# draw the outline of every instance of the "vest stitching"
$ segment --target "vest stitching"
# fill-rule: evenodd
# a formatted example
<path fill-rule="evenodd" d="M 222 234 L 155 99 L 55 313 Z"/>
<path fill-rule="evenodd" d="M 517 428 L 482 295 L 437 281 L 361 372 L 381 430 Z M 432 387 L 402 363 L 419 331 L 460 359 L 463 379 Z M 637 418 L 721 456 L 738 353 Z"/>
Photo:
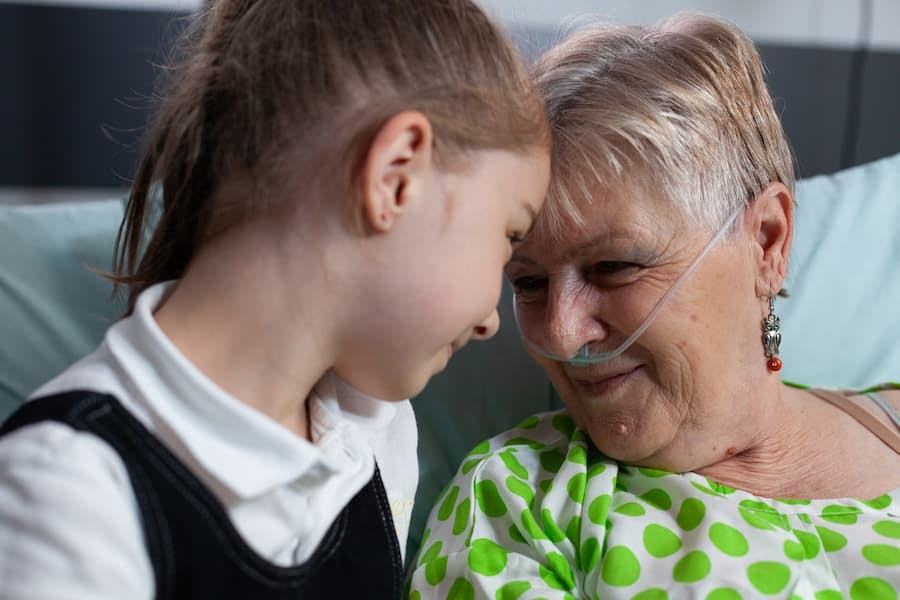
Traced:
<path fill-rule="evenodd" d="M 402 589 L 402 579 L 401 575 L 403 572 L 402 566 L 398 560 L 400 553 L 396 532 L 394 526 L 393 519 L 380 475 L 380 470 L 376 467 L 375 475 L 380 485 L 373 486 L 380 516 L 391 547 L 391 560 L 394 576 L 394 588 L 395 596 L 399 597 Z"/>

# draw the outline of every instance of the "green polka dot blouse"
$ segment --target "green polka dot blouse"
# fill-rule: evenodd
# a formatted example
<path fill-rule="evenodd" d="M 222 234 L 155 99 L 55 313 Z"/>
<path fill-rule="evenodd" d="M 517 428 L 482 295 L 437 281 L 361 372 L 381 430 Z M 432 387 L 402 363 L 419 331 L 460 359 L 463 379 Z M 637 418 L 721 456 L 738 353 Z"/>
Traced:
<path fill-rule="evenodd" d="M 783 500 L 762 498 L 714 482 L 694 473 L 676 474 L 621 465 L 595 452 L 564 410 L 531 417 L 512 430 L 478 445 L 467 457 L 433 510 L 406 589 L 410 599 L 608 599 L 657 600 L 676 598 L 731 600 L 751 598 L 897 600 L 900 589 L 900 489 L 875 499 Z"/>

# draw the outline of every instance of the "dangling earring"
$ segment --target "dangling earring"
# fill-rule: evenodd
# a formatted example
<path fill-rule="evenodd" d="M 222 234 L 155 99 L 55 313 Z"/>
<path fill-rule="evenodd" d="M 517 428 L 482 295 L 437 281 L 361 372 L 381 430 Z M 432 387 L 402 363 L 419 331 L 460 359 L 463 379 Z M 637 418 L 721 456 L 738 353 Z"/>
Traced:
<path fill-rule="evenodd" d="M 780 320 L 774 313 L 774 295 L 769 297 L 769 313 L 763 321 L 763 334 L 762 338 L 765 351 L 765 355 L 768 359 L 766 364 L 769 371 L 774 372 L 780 371 L 782 367 L 782 362 L 778 355 L 781 341 Z"/>

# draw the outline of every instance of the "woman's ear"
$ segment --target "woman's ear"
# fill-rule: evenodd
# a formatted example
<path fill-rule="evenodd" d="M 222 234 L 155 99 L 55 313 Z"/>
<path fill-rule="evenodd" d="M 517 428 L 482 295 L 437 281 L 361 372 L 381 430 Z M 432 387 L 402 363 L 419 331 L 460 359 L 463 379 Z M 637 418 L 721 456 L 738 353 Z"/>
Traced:
<path fill-rule="evenodd" d="M 433 165 L 433 132 L 430 122 L 424 114 L 416 111 L 404 111 L 394 116 L 380 128 L 372 142 L 366 155 L 360 179 L 363 223 L 372 231 L 384 233 L 392 229 L 397 218 L 408 206 L 415 196 L 426 189 L 425 181 Z"/>
<path fill-rule="evenodd" d="M 783 183 L 769 183 L 749 206 L 752 218 L 755 247 L 755 254 L 758 258 L 757 271 L 756 292 L 759 297 L 767 297 L 775 294 L 782 288 L 786 274 L 788 257 L 791 247 L 793 235 L 793 198 L 789 189 Z"/>

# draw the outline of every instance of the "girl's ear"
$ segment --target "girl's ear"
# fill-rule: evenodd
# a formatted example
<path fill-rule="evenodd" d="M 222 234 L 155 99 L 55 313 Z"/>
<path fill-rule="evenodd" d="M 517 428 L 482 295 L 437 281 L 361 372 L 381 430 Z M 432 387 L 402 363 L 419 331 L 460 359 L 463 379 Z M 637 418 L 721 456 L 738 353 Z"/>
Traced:
<path fill-rule="evenodd" d="M 367 227 L 382 234 L 391 230 L 397 218 L 417 195 L 427 189 L 426 180 L 432 168 L 434 159 L 432 150 L 433 134 L 431 124 L 425 115 L 416 111 L 405 111 L 394 116 L 379 129 L 367 153 L 361 175 L 363 220 Z"/>
<path fill-rule="evenodd" d="M 793 198 L 788 188 L 783 183 L 771 183 L 754 199 L 749 208 L 751 213 L 757 268 L 756 292 L 759 297 L 766 298 L 775 294 L 782 288 L 786 274 L 788 257 L 793 239 Z"/>

